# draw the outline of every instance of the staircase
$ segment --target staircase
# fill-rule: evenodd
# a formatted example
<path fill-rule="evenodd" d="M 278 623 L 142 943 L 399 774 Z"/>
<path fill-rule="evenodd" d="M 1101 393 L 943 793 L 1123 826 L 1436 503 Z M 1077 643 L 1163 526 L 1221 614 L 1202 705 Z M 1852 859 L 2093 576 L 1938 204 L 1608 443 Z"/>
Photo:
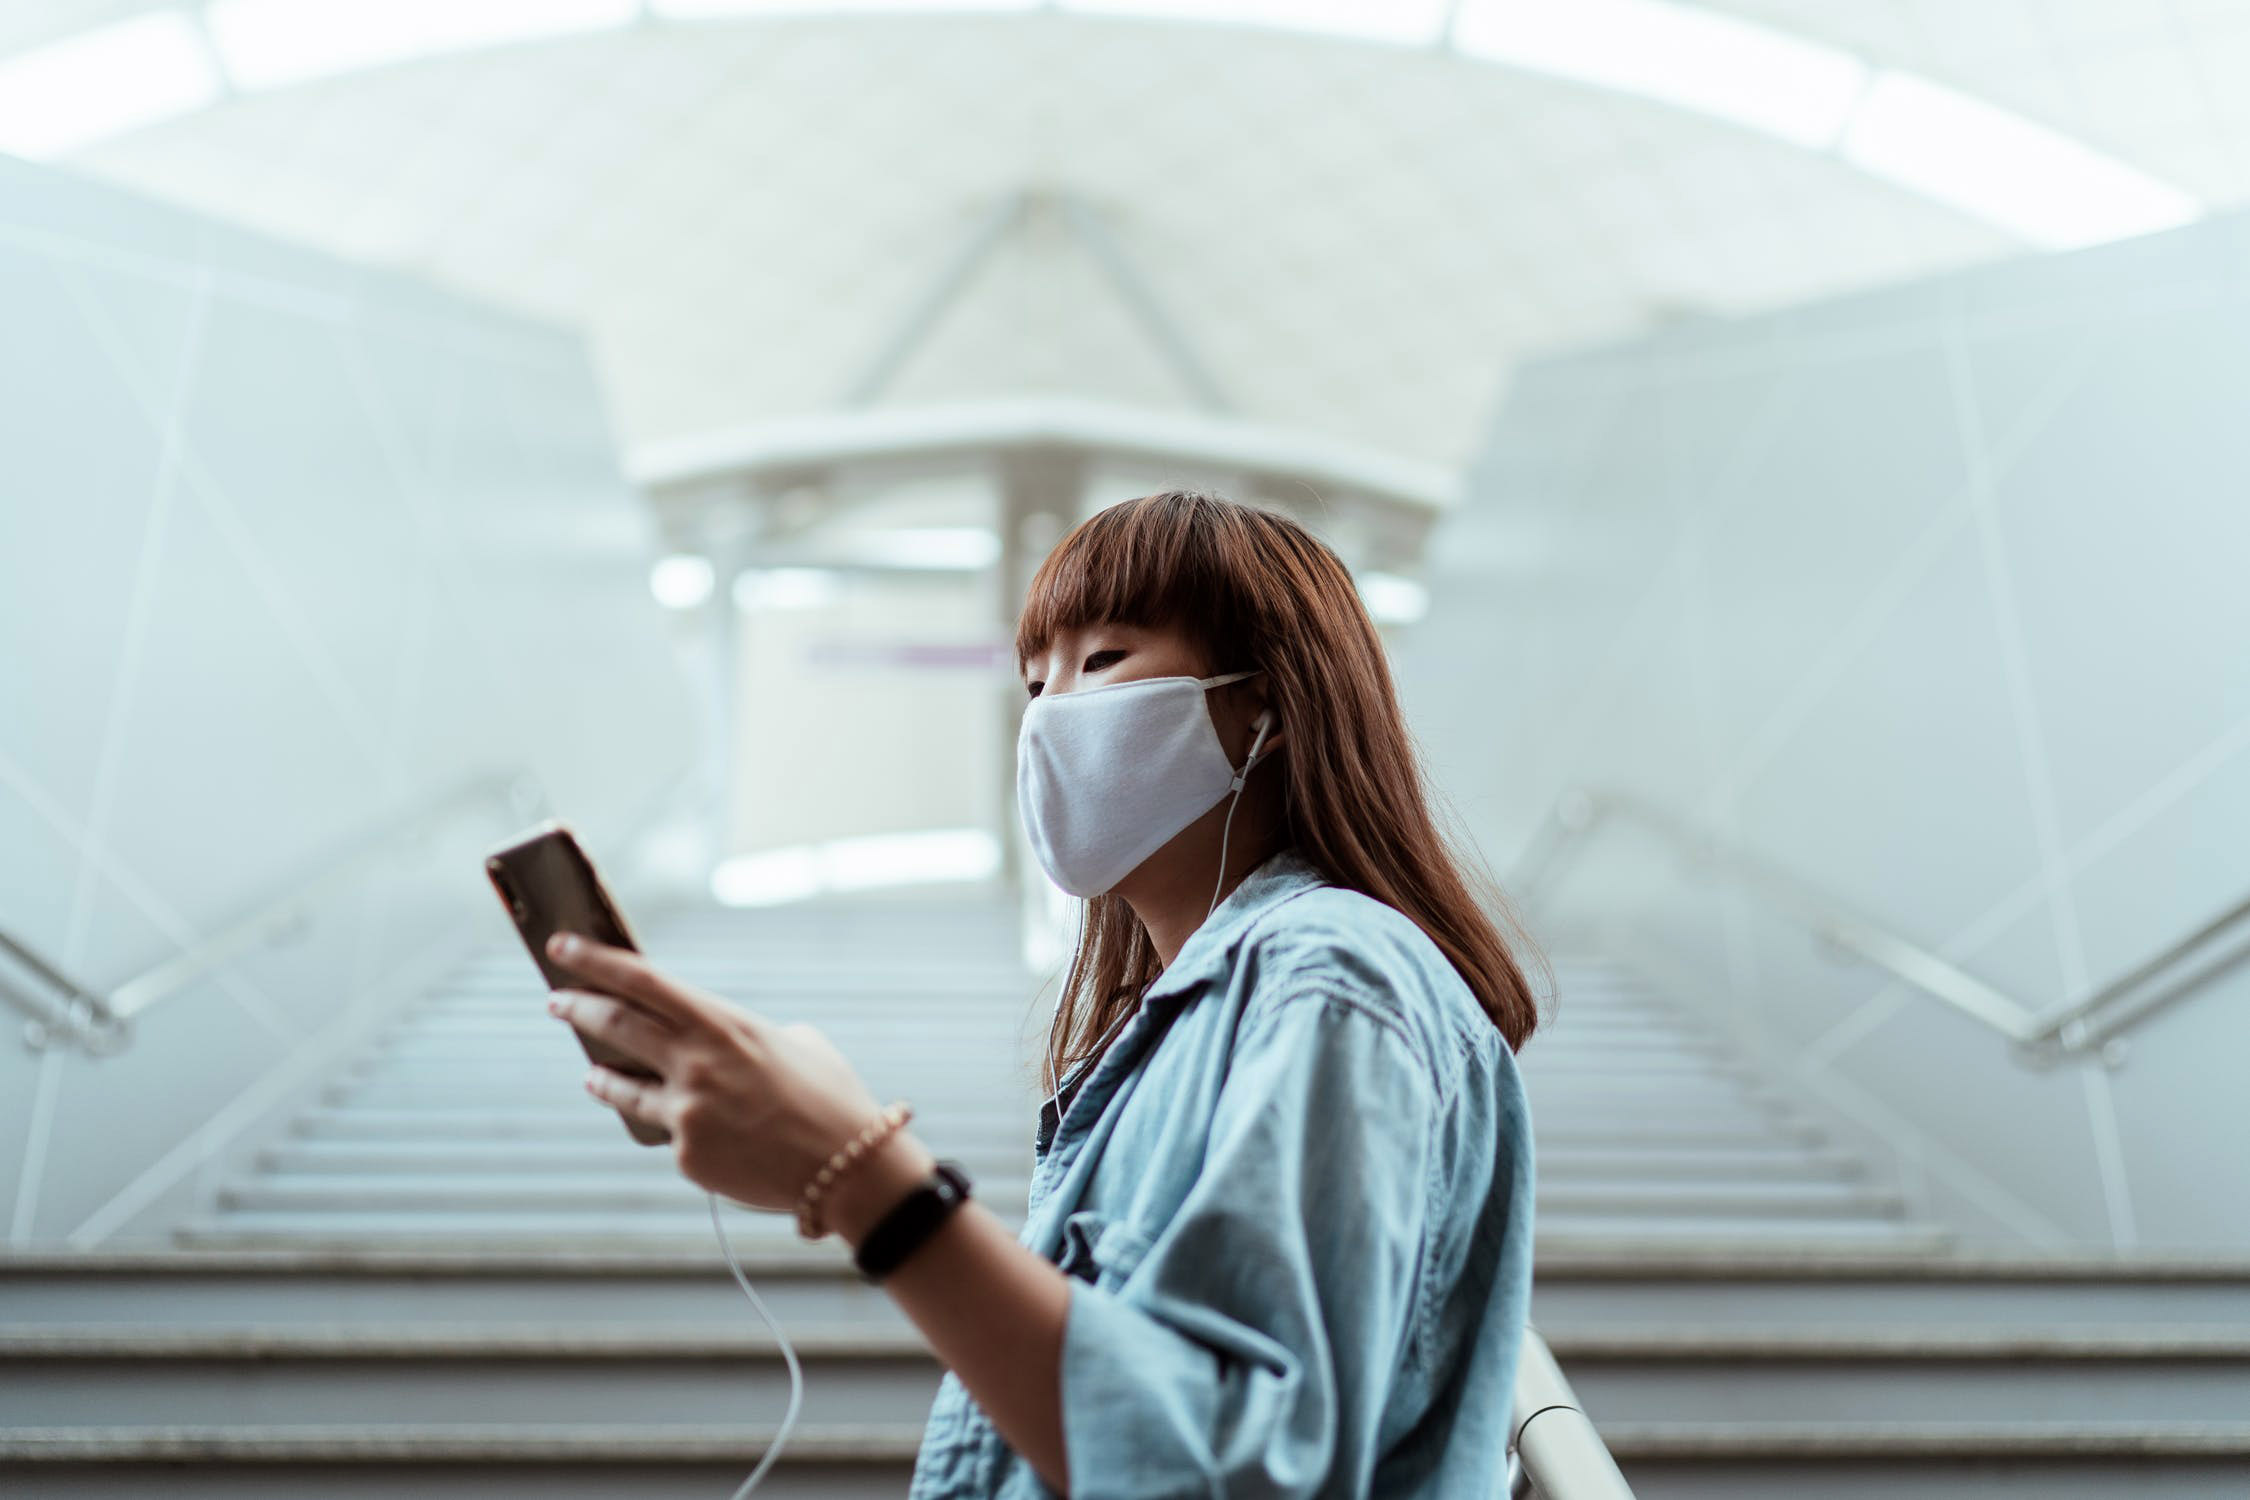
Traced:
<path fill-rule="evenodd" d="M 518 950 L 476 956 L 395 1025 L 198 1217 L 177 1227 L 178 1251 L 0 1259 L 0 1493 L 45 1496 L 725 1496 L 760 1457 L 786 1404 L 786 1369 L 716 1253 L 705 1199 L 578 1087 L 584 1061 Z M 2051 1261 L 1964 1255 L 1686 1018 L 1612 968 L 1566 965 L 1561 1022 L 1525 1054 L 1540 1149 L 1540 1270 L 1533 1314 L 1642 1496 L 2250 1495 L 2250 1266 Z M 667 970 L 781 1020 L 814 1020 L 854 1059 L 879 1097 L 912 1096 L 923 1139 L 968 1163 L 988 1206 L 1021 1216 L 1035 1098 L 1027 1065 L 1033 997 L 1005 910 L 982 902 L 866 899 L 764 911 L 683 913 L 642 933 Z M 939 1372 L 904 1321 L 831 1244 L 804 1246 L 786 1219 L 728 1208 L 729 1238 L 806 1363 L 805 1411 L 762 1495 L 861 1497 L 901 1494 Z"/>

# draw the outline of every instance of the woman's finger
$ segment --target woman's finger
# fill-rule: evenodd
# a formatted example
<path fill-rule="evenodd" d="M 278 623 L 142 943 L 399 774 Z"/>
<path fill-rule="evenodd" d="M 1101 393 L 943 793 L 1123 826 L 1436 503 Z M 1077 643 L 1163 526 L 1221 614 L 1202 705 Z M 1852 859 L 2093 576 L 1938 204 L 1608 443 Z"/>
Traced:
<path fill-rule="evenodd" d="M 547 955 L 554 963 L 589 980 L 589 988 L 610 992 L 643 1004 L 663 1018 L 684 1025 L 714 1026 L 718 1019 L 699 995 L 663 974 L 635 952 L 574 934 L 556 933 L 547 941 Z"/>
<path fill-rule="evenodd" d="M 627 1118 L 640 1123 L 661 1126 L 677 1136 L 669 1115 L 668 1098 L 658 1081 L 640 1081 L 598 1063 L 590 1068 L 585 1081 L 586 1088 L 597 1100 L 610 1105 Z"/>
<path fill-rule="evenodd" d="M 551 995 L 546 1006 L 550 1012 L 584 1036 L 600 1039 L 661 1076 L 671 1076 L 670 1055 L 678 1043 L 678 1033 L 626 1001 L 582 991 L 560 990 Z"/>

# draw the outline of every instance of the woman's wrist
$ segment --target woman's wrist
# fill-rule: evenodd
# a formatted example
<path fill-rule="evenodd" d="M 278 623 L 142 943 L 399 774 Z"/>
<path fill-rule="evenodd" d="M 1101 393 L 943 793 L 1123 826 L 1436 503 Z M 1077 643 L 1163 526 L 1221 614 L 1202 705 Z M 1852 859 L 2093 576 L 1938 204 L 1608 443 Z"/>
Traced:
<path fill-rule="evenodd" d="M 827 1226 L 855 1253 L 867 1232 L 935 1170 L 936 1157 L 907 1131 L 901 1128 L 871 1150 L 827 1189 L 823 1202 L 823 1216 Z"/>

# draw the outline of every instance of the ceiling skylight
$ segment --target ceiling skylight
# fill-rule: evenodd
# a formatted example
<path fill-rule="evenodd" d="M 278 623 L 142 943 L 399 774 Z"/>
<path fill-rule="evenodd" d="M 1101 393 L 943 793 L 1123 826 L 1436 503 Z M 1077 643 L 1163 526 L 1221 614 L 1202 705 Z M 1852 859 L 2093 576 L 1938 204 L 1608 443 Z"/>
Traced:
<path fill-rule="evenodd" d="M 1057 0 L 1058 9 L 1083 13 L 1266 27 L 1324 34 L 1365 41 L 1413 45 L 1434 45 L 1443 38 L 1448 5 L 1445 0 Z"/>
<path fill-rule="evenodd" d="M 423 55 L 623 26 L 640 14 L 639 0 L 370 0 L 211 0 L 204 15 L 212 37 L 232 78 L 243 87 L 276 87 Z"/>
<path fill-rule="evenodd" d="M 11 58 L 0 59 L 0 150 L 37 160 L 54 156 L 96 140 L 206 106 L 222 96 L 225 87 L 193 23 L 176 11 L 160 11 L 88 31 Z"/>
<path fill-rule="evenodd" d="M 1848 53 L 1692 6 L 1649 0 L 1464 0 L 1453 34 L 1455 48 L 1469 55 L 1647 97 L 1721 117 L 1808 148 L 1823 149 L 1837 140 L 1868 77 L 1868 67 Z"/>
<path fill-rule="evenodd" d="M 2200 216 L 2201 205 L 2190 195 L 2018 115 L 1912 75 L 1886 71 L 1876 79 L 1852 121 L 1839 155 L 1864 169 L 1967 212 L 1998 223 L 2046 249 L 2072 248 L 2176 226 Z"/>
<path fill-rule="evenodd" d="M 776 17 L 801 15 L 936 12 L 1021 12 L 1039 9 L 1047 0 L 649 0 L 649 9 L 657 15 L 683 19 L 715 17 Z"/>
<path fill-rule="evenodd" d="M 434 53 L 678 19 L 1034 11 L 1301 31 L 1374 43 L 1450 47 L 1459 54 L 1667 103 L 1835 157 L 2047 248 L 2069 248 L 2169 227 L 2200 215 L 2197 198 L 2067 136 L 1980 99 L 1908 73 L 1876 70 L 1849 52 L 1679 0 L 1148 0 L 549 0 L 207 0 L 203 35 L 182 9 L 165 8 L 0 62 L 0 150 L 44 158 L 214 102 L 236 87 L 270 88 Z"/>

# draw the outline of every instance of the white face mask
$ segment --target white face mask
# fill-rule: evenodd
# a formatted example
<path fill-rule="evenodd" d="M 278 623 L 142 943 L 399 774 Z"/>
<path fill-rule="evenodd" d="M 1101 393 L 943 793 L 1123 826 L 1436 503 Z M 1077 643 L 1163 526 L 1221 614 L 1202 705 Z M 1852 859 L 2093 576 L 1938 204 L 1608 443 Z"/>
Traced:
<path fill-rule="evenodd" d="M 1262 714 L 1251 751 L 1239 773 L 1230 762 L 1204 702 L 1207 689 L 1256 675 L 1256 669 L 1200 679 L 1184 676 L 1149 678 L 1031 699 L 1019 731 L 1017 778 L 1019 814 L 1036 856 L 1055 884 L 1073 896 L 1090 897 L 1107 892 L 1142 862 L 1230 792 L 1237 800 L 1272 723 L 1270 711 Z"/>

